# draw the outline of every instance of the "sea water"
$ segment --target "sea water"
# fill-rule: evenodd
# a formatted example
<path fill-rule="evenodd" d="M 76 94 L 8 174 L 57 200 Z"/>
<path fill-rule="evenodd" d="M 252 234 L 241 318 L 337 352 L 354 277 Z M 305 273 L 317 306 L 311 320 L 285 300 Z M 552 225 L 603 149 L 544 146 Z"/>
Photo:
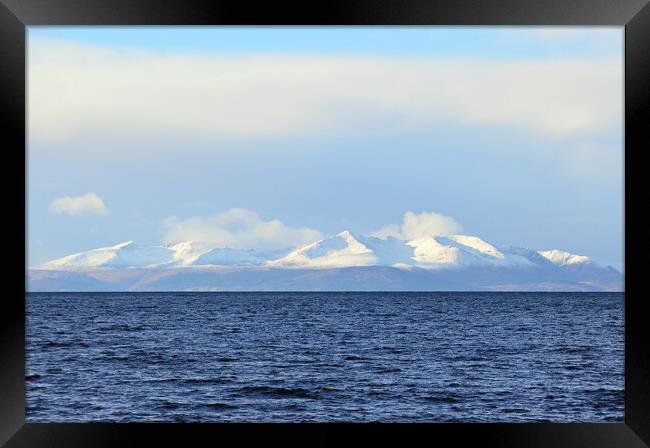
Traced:
<path fill-rule="evenodd" d="M 624 422 L 624 293 L 278 293 L 220 292 L 201 293 L 27 293 L 26 388 L 26 417 L 28 422 L 239 422 L 366 421 L 435 422 L 511 422 L 536 421 L 571 422 Z"/>

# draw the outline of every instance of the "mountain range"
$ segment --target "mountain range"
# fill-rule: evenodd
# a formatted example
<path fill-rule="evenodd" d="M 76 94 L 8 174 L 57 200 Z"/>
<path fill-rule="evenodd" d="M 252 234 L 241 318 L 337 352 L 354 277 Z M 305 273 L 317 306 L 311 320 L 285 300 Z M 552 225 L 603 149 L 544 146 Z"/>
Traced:
<path fill-rule="evenodd" d="M 166 246 L 141 245 L 132 241 L 74 254 L 30 268 L 27 273 L 28 291 L 159 291 L 278 290 L 327 291 L 464 290 L 508 290 L 623 291 L 623 275 L 613 267 L 603 265 L 587 257 L 558 250 L 540 251 L 515 246 L 496 246 L 477 237 L 465 235 L 429 236 L 408 240 L 357 235 L 344 231 L 338 234 L 300 247 L 268 251 L 219 247 L 189 241 Z"/>

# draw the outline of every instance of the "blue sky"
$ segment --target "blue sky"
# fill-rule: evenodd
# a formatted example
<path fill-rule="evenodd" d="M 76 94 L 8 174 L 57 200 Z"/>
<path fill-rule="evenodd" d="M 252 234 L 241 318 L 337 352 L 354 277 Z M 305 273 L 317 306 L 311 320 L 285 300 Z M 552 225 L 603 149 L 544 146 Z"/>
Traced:
<path fill-rule="evenodd" d="M 45 38 L 77 41 L 108 48 L 139 48 L 164 53 L 181 51 L 201 54 L 211 52 L 234 54 L 245 52 L 314 52 L 329 54 L 347 54 L 370 53 L 400 56 L 408 55 L 451 56 L 469 55 L 481 58 L 549 58 L 587 56 L 620 55 L 622 48 L 622 28 L 618 27 L 441 27 L 414 26 L 338 27 L 295 27 L 249 26 L 214 27 L 210 26 L 180 27 L 137 26 L 129 27 L 91 27 L 77 26 L 57 27 L 33 26 L 29 29 L 29 39 Z"/>
<path fill-rule="evenodd" d="M 269 246 L 295 244 L 345 229 L 364 234 L 401 222 L 406 211 L 442 214 L 453 219 L 463 233 L 477 235 L 493 243 L 571 251 L 623 268 L 622 28 L 304 27 L 283 28 L 29 27 L 28 77 L 28 254 L 30 266 L 78 251 L 130 240 L 151 244 L 170 243 L 187 237 L 221 244 Z"/>

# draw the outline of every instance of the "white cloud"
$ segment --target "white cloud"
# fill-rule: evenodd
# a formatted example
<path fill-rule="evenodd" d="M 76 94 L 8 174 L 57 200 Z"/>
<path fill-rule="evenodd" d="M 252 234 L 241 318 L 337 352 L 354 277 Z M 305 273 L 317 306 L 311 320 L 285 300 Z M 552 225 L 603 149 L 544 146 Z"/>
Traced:
<path fill-rule="evenodd" d="M 322 238 L 322 234 L 316 230 L 307 228 L 290 228 L 278 220 L 264 220 L 256 213 L 242 208 L 234 208 L 207 218 L 195 217 L 184 220 L 174 217 L 167 218 L 164 223 L 166 231 L 164 239 L 166 244 L 173 244 L 185 241 L 190 241 L 212 245 L 219 247 L 270 249 L 291 247 L 312 242 Z"/>
<path fill-rule="evenodd" d="M 372 235 L 381 238 L 385 238 L 391 236 L 402 239 L 407 240 L 415 239 L 420 237 L 436 235 L 447 235 L 460 233 L 462 229 L 459 223 L 452 218 L 437 213 L 429 212 L 416 213 L 409 211 L 404 214 L 401 226 L 395 224 L 386 226 L 379 230 L 372 233 Z"/>
<path fill-rule="evenodd" d="M 28 81 L 28 114 L 30 139 L 37 141 L 67 141 L 85 135 L 97 139 L 109 139 L 156 135 L 214 139 L 263 138 L 319 133 L 415 131 L 429 129 L 433 126 L 496 126 L 507 132 L 524 131 L 536 136 L 554 138 L 597 133 L 621 127 L 623 66 L 621 57 L 552 60 L 536 59 L 505 60 L 407 57 L 386 57 L 367 55 L 340 56 L 309 54 L 196 55 L 103 49 L 87 45 L 36 39 L 30 41 Z"/>
<path fill-rule="evenodd" d="M 71 197 L 69 196 L 57 198 L 53 200 L 50 206 L 51 211 L 56 214 L 66 214 L 74 216 L 89 214 L 102 215 L 108 215 L 108 210 L 103 201 L 97 194 L 91 192 L 83 195 Z"/>

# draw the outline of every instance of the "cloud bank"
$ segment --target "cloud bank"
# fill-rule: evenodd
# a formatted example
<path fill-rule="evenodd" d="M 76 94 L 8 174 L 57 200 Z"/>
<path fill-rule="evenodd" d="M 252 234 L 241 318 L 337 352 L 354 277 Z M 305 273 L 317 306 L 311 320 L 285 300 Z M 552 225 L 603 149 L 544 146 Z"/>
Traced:
<path fill-rule="evenodd" d="M 83 195 L 71 197 L 69 196 L 57 198 L 53 200 L 50 206 L 51 211 L 56 214 L 65 214 L 73 216 L 84 215 L 108 215 L 108 210 L 103 201 L 97 194 L 91 192 Z"/>
<path fill-rule="evenodd" d="M 319 231 L 307 228 L 295 228 L 287 226 L 278 220 L 264 220 L 255 212 L 240 208 L 234 208 L 207 218 L 195 217 L 183 220 L 173 216 L 166 219 L 164 223 L 165 231 L 164 243 L 171 244 L 188 241 L 220 247 L 243 249 L 276 249 L 301 245 L 315 241 L 323 237 Z"/>
<path fill-rule="evenodd" d="M 410 240 L 422 237 L 436 235 L 440 236 L 460 233 L 462 229 L 459 223 L 452 218 L 433 212 L 423 212 L 418 214 L 408 210 L 404 215 L 401 225 L 394 224 L 386 226 L 377 231 L 371 233 L 371 235 L 381 238 L 385 238 L 390 236 L 405 240 Z"/>
<path fill-rule="evenodd" d="M 81 136 L 109 139 L 156 135 L 205 139 L 260 139 L 310 134 L 421 131 L 437 126 L 488 126 L 529 133 L 536 137 L 561 138 L 594 134 L 621 127 L 623 67 L 620 58 L 499 60 L 472 58 L 359 55 L 283 54 L 244 54 L 240 55 L 160 53 L 131 50 L 113 50 L 69 42 L 37 39 L 30 41 L 28 83 L 28 105 L 30 138 L 38 142 L 65 142 Z"/>
<path fill-rule="evenodd" d="M 165 229 L 164 244 L 173 244 L 189 241 L 210 246 L 244 249 L 276 249 L 301 246 L 324 238 L 324 234 L 315 229 L 290 227 L 278 220 L 264 220 L 255 212 L 241 208 L 234 208 L 208 218 L 194 217 L 183 220 L 173 216 L 166 219 L 163 224 Z M 462 231 L 461 225 L 453 218 L 432 212 L 415 213 L 408 210 L 404 215 L 401 225 L 389 225 L 369 234 L 383 239 L 390 236 L 405 240 L 410 240 L 426 236 L 458 234 Z"/>

